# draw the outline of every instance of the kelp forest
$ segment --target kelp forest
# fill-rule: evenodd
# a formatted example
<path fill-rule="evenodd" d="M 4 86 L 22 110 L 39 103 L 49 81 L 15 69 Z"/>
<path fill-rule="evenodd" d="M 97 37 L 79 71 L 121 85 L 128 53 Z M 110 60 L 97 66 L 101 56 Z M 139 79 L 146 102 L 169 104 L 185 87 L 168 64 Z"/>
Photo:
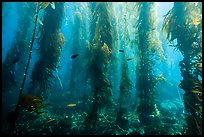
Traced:
<path fill-rule="evenodd" d="M 202 135 L 202 2 L 2 2 L 2 118 L 2 134 L 7 135 Z"/>

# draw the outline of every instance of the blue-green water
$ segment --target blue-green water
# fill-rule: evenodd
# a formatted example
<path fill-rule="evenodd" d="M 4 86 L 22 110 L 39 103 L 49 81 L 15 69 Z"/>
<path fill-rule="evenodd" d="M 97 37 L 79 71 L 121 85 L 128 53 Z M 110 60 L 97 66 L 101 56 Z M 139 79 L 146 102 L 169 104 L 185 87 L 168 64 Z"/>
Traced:
<path fill-rule="evenodd" d="M 2 78 L 3 83 L 2 92 L 2 130 L 4 134 L 51 135 L 93 134 L 118 135 L 181 135 L 185 134 L 186 124 L 184 113 L 185 109 L 183 99 L 184 90 L 179 87 L 180 81 L 183 79 L 181 75 L 179 64 L 183 57 L 180 51 L 170 47 L 162 32 L 162 24 L 164 21 L 164 16 L 173 6 L 174 2 L 159 2 L 154 5 L 152 15 L 157 28 L 153 28 L 153 34 L 149 39 L 154 42 L 158 37 L 160 44 L 163 57 L 156 58 L 151 55 L 152 64 L 147 64 L 142 70 L 146 70 L 149 65 L 151 69 L 148 69 L 154 77 L 159 76 L 153 90 L 148 92 L 153 96 L 154 113 L 148 115 L 147 124 L 144 124 L 140 119 L 137 109 L 142 99 L 138 85 L 143 82 L 139 79 L 140 72 L 138 68 L 142 54 L 139 48 L 141 39 L 137 38 L 140 32 L 136 27 L 137 21 L 140 16 L 139 11 L 138 2 L 132 4 L 123 2 L 109 3 L 105 6 L 100 7 L 100 3 L 80 2 L 51 3 L 23 2 L 2 2 L 2 74 L 6 74 Z M 19 100 L 20 106 L 18 112 L 18 116 L 15 120 L 15 128 L 11 131 L 9 122 L 14 116 L 8 117 L 8 113 L 15 110 Z M 127 81 L 131 82 L 131 88 L 127 88 L 127 96 L 121 101 L 121 95 Z M 96 122 L 92 125 L 90 120 L 97 115 Z M 150 44 L 149 48 L 158 44 Z M 37 7 L 41 7 L 38 13 Z M 101 11 L 97 11 L 97 5 Z M 24 77 L 26 81 L 22 85 Z M 19 94 L 22 87 L 22 95 Z M 149 108 L 141 108 L 145 111 Z M 122 117 L 118 119 L 120 112 Z M 147 82 L 144 87 L 149 86 Z M 124 80 L 123 77 L 129 78 Z M 175 39 L 175 46 L 177 42 Z"/>

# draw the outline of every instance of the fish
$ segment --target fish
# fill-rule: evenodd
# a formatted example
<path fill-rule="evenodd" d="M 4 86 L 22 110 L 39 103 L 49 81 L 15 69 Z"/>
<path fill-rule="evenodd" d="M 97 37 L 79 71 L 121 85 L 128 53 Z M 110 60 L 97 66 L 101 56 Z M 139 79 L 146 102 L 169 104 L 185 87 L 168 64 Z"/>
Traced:
<path fill-rule="evenodd" d="M 128 60 L 133 60 L 129 58 L 126 60 L 130 61 Z"/>
<path fill-rule="evenodd" d="M 80 55 L 76 54 L 71 56 L 72 59 L 77 57 L 78 56 Z"/>
<path fill-rule="evenodd" d="M 12 64 L 14 64 L 20 61 L 20 57 L 15 58 L 12 62 Z"/>
<path fill-rule="evenodd" d="M 119 52 L 124 52 L 124 50 L 119 50 Z"/>
<path fill-rule="evenodd" d="M 54 119 L 50 119 L 46 121 L 43 123 L 47 123 L 46 124 L 51 122 L 56 120 Z"/>
<path fill-rule="evenodd" d="M 171 47 L 175 47 L 176 46 L 172 44 L 168 45 Z"/>
<path fill-rule="evenodd" d="M 41 102 L 42 100 L 38 98 L 33 99 L 34 102 Z"/>
<path fill-rule="evenodd" d="M 67 107 L 72 107 L 76 106 L 76 104 L 67 104 Z"/>

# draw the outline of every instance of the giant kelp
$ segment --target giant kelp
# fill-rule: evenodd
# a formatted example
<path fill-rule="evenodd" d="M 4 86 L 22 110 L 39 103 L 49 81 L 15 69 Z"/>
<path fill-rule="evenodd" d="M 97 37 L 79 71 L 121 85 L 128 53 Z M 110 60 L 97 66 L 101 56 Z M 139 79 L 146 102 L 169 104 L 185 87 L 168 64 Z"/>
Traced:
<path fill-rule="evenodd" d="M 60 30 L 62 20 L 64 13 L 64 3 L 60 2 L 59 3 L 55 3 L 55 9 L 54 9 L 50 6 L 49 6 L 45 9 L 42 23 L 44 24 L 40 32 L 39 42 L 39 55 L 40 55 L 39 59 L 35 64 L 34 68 L 31 75 L 31 80 L 29 90 L 29 92 L 34 94 L 38 96 L 44 96 L 45 98 L 46 92 L 50 91 L 53 78 L 54 78 L 53 71 L 55 71 L 58 66 L 58 61 L 60 56 L 61 50 L 61 46 L 63 46 L 64 42 L 64 37 Z"/>
<path fill-rule="evenodd" d="M 137 76 L 138 78 L 138 82 L 137 86 L 138 96 L 140 99 L 140 103 L 138 107 L 137 106 L 137 111 L 139 115 L 140 121 L 141 123 L 146 124 L 151 123 L 150 118 L 147 118 L 151 115 L 156 115 L 157 109 L 154 101 L 155 87 L 156 84 L 158 80 L 157 80 L 154 69 L 155 63 L 156 65 L 157 58 L 162 56 L 162 50 L 161 45 L 156 28 L 157 26 L 157 16 L 156 12 L 155 3 L 147 2 L 142 2 L 138 4 L 139 13 L 139 17 L 136 27 L 137 25 L 138 31 L 138 36 L 139 44 L 137 48 L 138 48 L 139 60 L 138 72 L 139 72 Z"/>
<path fill-rule="evenodd" d="M 88 125 L 92 126 L 96 124 L 99 114 L 99 110 L 108 106 L 111 104 L 111 89 L 109 86 L 110 82 L 107 76 L 107 68 L 111 57 L 113 46 L 113 32 L 110 17 L 109 10 L 107 9 L 111 8 L 109 4 L 107 3 L 97 3 L 95 7 L 95 9 L 93 13 L 93 20 L 95 20 L 96 21 L 95 28 L 90 28 L 95 30 L 93 39 L 91 42 L 91 53 L 92 57 L 91 57 L 89 65 L 91 81 L 92 81 L 93 91 L 93 103 L 91 107 L 92 107 L 90 111 L 86 121 L 87 121 Z"/>
<path fill-rule="evenodd" d="M 25 96 L 23 95 L 23 91 L 25 83 L 25 82 L 27 75 L 30 62 L 33 48 L 36 32 L 37 25 L 37 21 L 41 5 L 37 4 L 35 8 L 35 15 L 33 15 L 37 18 L 34 18 L 34 28 L 32 32 L 32 37 L 30 42 L 29 51 L 28 59 L 26 60 L 27 62 L 25 66 L 25 70 L 24 71 L 22 83 L 21 82 L 19 93 L 18 92 L 19 96 L 18 97 L 16 106 L 14 111 L 10 111 L 7 116 L 7 119 L 9 124 L 9 128 L 10 132 L 15 134 L 15 127 L 16 121 L 19 115 L 21 108 L 26 106 L 32 108 L 35 103 L 33 102 L 32 102 L 31 98 L 36 99 L 38 98 L 32 96 L 30 99 L 29 96 Z M 27 6 L 29 9 L 28 5 Z M 43 4 L 42 2 L 41 4 Z"/>
<path fill-rule="evenodd" d="M 80 3 L 78 7 L 78 10 L 81 14 L 82 19 L 81 26 L 81 35 L 80 39 L 81 43 L 83 43 L 85 44 L 82 44 L 81 49 L 81 53 L 80 51 L 81 57 L 81 59 L 88 58 L 89 58 L 90 54 L 89 56 L 89 41 L 88 43 L 89 35 L 89 28 L 90 18 L 87 18 L 87 16 L 90 16 L 90 9 L 85 7 L 89 6 L 88 5 L 88 3 Z M 87 59 L 88 60 L 84 60 L 80 62 L 81 64 L 81 68 L 79 69 L 85 70 L 83 71 L 87 73 L 80 73 L 81 77 L 80 75 L 80 81 L 82 85 L 81 88 L 80 93 L 83 95 L 87 93 L 87 91 L 91 91 L 88 88 L 88 83 L 87 83 L 89 75 L 88 71 L 88 67 L 87 64 L 89 60 Z"/>
<path fill-rule="evenodd" d="M 166 35 L 166 37 L 171 43 L 177 40 L 177 44 L 172 45 L 181 52 L 184 58 L 179 64 L 182 78 L 183 77 L 179 86 L 185 91 L 184 97 L 183 98 L 185 106 L 185 112 L 187 125 L 187 129 L 186 134 L 192 134 L 197 135 L 202 134 L 202 113 L 198 113 L 202 111 L 202 97 L 201 99 L 202 93 L 202 54 L 202 12 L 201 14 L 202 8 L 200 2 L 179 2 L 174 4 L 173 8 L 166 14 L 163 25 L 163 31 Z"/>
<path fill-rule="evenodd" d="M 111 85 L 119 85 L 119 81 L 120 77 L 119 78 L 118 72 L 119 70 L 117 66 L 119 65 L 119 56 L 118 51 L 119 47 L 118 32 L 118 22 L 116 14 L 115 8 L 110 8 L 109 11 L 111 18 L 111 23 L 113 27 L 112 26 L 113 32 L 113 44 L 114 48 L 112 50 L 112 55 L 110 61 L 111 62 L 108 69 L 110 77 L 109 75 L 110 82 L 111 80 Z M 114 91 L 118 91 L 117 86 L 113 86 L 112 89 Z M 113 3 L 109 3 L 111 7 L 113 7 Z"/>
<path fill-rule="evenodd" d="M 87 82 L 89 77 L 89 73 L 87 69 L 87 64 L 90 55 L 89 52 L 89 45 L 90 45 L 87 39 L 89 38 L 87 24 L 89 20 L 88 21 L 87 16 L 89 13 L 89 9 L 85 7 L 89 4 L 87 3 L 75 3 L 74 7 L 72 31 L 71 34 L 70 43 L 70 47 L 69 45 L 70 50 L 67 52 L 71 52 L 72 55 L 76 54 L 80 56 L 75 59 L 76 58 L 71 58 L 71 66 L 69 63 L 67 66 L 67 71 L 65 75 L 68 79 L 64 81 L 69 81 L 68 85 L 67 82 L 65 85 L 67 90 L 72 92 L 74 97 L 70 96 L 71 100 L 74 99 L 75 102 L 77 98 L 79 98 L 84 95 L 87 94 L 88 87 L 88 83 Z M 80 82 L 80 86 L 78 86 L 79 84 Z M 88 58 L 85 60 L 83 59 Z"/>
<path fill-rule="evenodd" d="M 127 49 L 122 53 L 121 57 L 122 56 L 121 72 L 120 85 L 119 105 L 119 110 L 118 110 L 116 122 L 120 125 L 124 127 L 126 126 L 127 122 L 125 122 L 124 115 L 127 111 L 127 100 L 129 96 L 128 95 L 130 94 L 130 90 L 131 90 L 133 85 L 130 79 L 129 78 L 128 66 L 126 54 L 130 42 L 128 29 L 127 26 L 127 20 L 126 15 L 127 5 L 125 5 L 122 11 L 122 16 L 123 20 L 121 25 L 122 31 L 123 32 L 121 37 L 122 37 L 120 44 L 121 49 Z"/>
<path fill-rule="evenodd" d="M 183 104 L 181 104 L 170 86 L 163 85 L 157 93 L 155 86 L 160 79 L 164 79 L 161 74 L 157 77 L 157 71 L 161 66 L 157 64 L 162 54 L 162 50 L 159 43 L 157 28 L 157 17 L 155 11 L 154 3 L 93 3 L 66 3 L 66 7 L 69 12 L 65 19 L 65 23 L 61 30 L 65 32 L 67 42 L 65 47 L 60 48 L 64 43 L 64 38 L 60 28 L 60 23 L 63 19 L 59 10 L 59 3 L 47 2 L 35 2 L 37 9 L 34 18 L 34 30 L 28 34 L 33 34 L 29 48 L 30 52 L 26 65 L 17 106 L 21 113 L 11 112 L 8 116 L 8 121 L 14 125 L 17 117 L 15 134 L 44 134 L 48 135 L 59 134 L 97 134 L 126 135 L 161 134 L 183 134 L 182 130 L 184 122 L 183 111 Z M 31 82 L 27 93 L 22 93 L 24 85 L 27 86 L 25 82 L 26 76 Z M 29 64 L 33 60 L 37 62 L 34 67 L 30 79 Z M 168 82 L 179 80 L 177 73 L 169 76 Z M 168 96 L 161 99 L 159 97 L 164 90 L 170 95 L 172 100 L 164 100 L 171 98 Z M 59 77 L 58 72 L 65 78 L 63 81 L 63 88 L 58 84 Z M 200 79 L 202 78 L 201 69 L 202 64 L 196 65 L 200 70 L 192 72 L 198 74 Z M 188 105 L 200 116 L 201 112 L 189 103 Z M 196 83 L 194 92 L 199 93 L 200 83 Z M 49 90 L 55 91 L 46 99 L 44 98 Z M 37 60 L 33 54 L 36 47 L 37 49 Z M 51 107 L 43 108 L 47 106 L 44 101 L 49 102 Z M 132 81 L 136 79 L 136 86 L 134 87 Z M 15 104 L 13 104 L 6 109 L 14 108 Z M 164 64 L 167 71 L 170 67 Z M 87 30 L 86 23 L 91 27 Z M 176 69 L 168 72 L 178 72 Z M 160 115 L 156 105 L 160 110 L 162 115 Z M 62 66 L 58 68 L 58 60 L 60 65 Z M 54 78 L 57 72 L 58 77 Z M 19 60 L 13 60 L 14 63 Z M 137 71 L 135 76 L 135 67 Z M 38 11 L 43 8 L 42 12 Z M 172 59 L 177 60 L 174 56 Z M 137 111 L 134 110 L 136 105 Z M 179 64 L 183 66 L 183 62 Z M 199 100 L 201 96 L 197 96 Z M 116 12 L 112 9 L 115 8 Z"/>
<path fill-rule="evenodd" d="M 128 121 L 124 119 L 124 114 L 127 113 L 128 108 L 127 107 L 128 98 L 130 94 L 130 90 L 131 90 L 133 85 L 131 81 L 128 76 L 129 72 L 128 74 L 128 65 L 127 60 L 125 54 L 123 56 L 123 60 L 122 64 L 121 73 L 120 90 L 119 101 L 119 108 L 118 110 L 116 122 L 120 124 L 120 125 L 124 127 L 127 123 L 124 121 Z"/>
<path fill-rule="evenodd" d="M 33 16 L 35 8 L 33 4 L 31 3 L 20 3 L 18 4 L 17 5 L 17 9 L 19 13 L 18 24 L 18 28 L 15 33 L 15 37 L 8 52 L 6 56 L 6 58 L 2 65 L 2 72 L 3 70 L 2 76 L 3 82 L 2 87 L 3 85 L 3 91 L 8 91 L 8 89 L 12 89 L 12 87 L 17 86 L 18 88 L 18 81 L 22 81 L 22 77 L 24 68 L 23 62 L 24 63 L 28 55 L 29 43 L 30 36 L 29 33 L 31 25 L 32 20 L 29 18 Z"/>

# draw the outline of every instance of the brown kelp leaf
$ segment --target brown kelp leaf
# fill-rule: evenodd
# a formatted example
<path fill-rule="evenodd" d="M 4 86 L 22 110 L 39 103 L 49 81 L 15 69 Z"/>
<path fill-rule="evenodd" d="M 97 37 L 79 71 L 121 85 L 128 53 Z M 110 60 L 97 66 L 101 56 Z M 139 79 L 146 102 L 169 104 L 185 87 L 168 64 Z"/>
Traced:
<path fill-rule="evenodd" d="M 198 94 L 202 94 L 202 92 L 198 90 L 191 90 L 191 92 Z"/>
<path fill-rule="evenodd" d="M 111 50 L 110 49 L 106 43 L 104 43 L 103 47 L 102 45 L 102 50 L 105 56 L 107 57 L 111 54 Z"/>
<path fill-rule="evenodd" d="M 37 113 L 37 110 L 41 108 L 44 108 L 46 105 L 42 102 L 42 98 L 37 97 L 30 94 L 26 94 L 28 95 L 20 95 L 19 104 L 18 104 L 19 106 L 24 108 L 31 112 L 33 111 Z"/>
<path fill-rule="evenodd" d="M 41 5 L 41 9 L 45 9 L 50 3 L 51 2 L 41 2 L 40 7 Z"/>
<path fill-rule="evenodd" d="M 192 24 L 196 26 L 200 24 L 201 22 L 201 20 L 197 18 L 195 18 L 194 20 L 193 18 Z"/>

